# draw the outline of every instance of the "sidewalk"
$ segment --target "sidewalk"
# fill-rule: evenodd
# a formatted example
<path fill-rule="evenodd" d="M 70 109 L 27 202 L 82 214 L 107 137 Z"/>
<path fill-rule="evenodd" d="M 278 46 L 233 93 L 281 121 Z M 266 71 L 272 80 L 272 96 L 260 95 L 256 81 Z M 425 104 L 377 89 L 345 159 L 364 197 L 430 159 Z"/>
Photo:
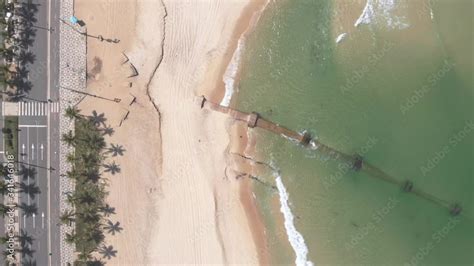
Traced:
<path fill-rule="evenodd" d="M 59 54 L 60 60 L 59 81 L 59 86 L 71 88 L 80 91 L 85 91 L 86 86 L 87 50 L 87 37 L 76 32 L 86 30 L 76 25 L 74 29 L 70 26 L 60 22 L 60 49 Z M 67 194 L 74 190 L 74 184 L 70 179 L 65 176 L 70 167 L 66 160 L 66 156 L 74 150 L 61 142 L 60 147 L 60 167 L 59 171 L 60 175 L 60 213 L 72 208 L 67 202 Z M 70 233 L 74 227 L 64 225 L 60 225 L 61 265 L 73 264 L 75 258 L 74 254 L 75 248 L 73 245 L 66 243 L 65 239 L 66 233 Z M 82 97 L 67 90 L 60 90 L 60 114 L 64 113 L 66 109 L 70 106 L 76 105 Z M 60 18 L 67 21 L 74 13 L 74 0 L 62 0 L 60 8 Z M 74 132 L 74 124 L 68 119 L 61 115 L 60 120 L 60 137 L 64 133 L 69 132 L 70 130 Z"/>

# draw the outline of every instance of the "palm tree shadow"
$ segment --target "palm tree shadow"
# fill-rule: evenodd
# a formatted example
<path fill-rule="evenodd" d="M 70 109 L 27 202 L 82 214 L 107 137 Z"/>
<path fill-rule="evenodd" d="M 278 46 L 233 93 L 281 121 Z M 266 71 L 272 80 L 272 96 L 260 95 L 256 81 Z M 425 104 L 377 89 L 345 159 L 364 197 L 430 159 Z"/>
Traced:
<path fill-rule="evenodd" d="M 29 51 L 21 51 L 18 57 L 19 62 L 23 65 L 29 64 L 33 64 L 34 63 L 36 59 L 36 55 L 33 53 Z"/>
<path fill-rule="evenodd" d="M 125 151 L 126 151 L 123 147 L 122 145 L 116 144 L 110 144 L 110 148 L 108 148 L 107 152 L 112 154 L 113 157 L 119 156 L 123 156 Z"/>
<path fill-rule="evenodd" d="M 27 216 L 32 216 L 34 213 L 36 216 L 38 209 L 35 203 L 28 205 L 29 204 L 22 202 L 19 207 L 23 210 L 24 214 Z"/>
<path fill-rule="evenodd" d="M 115 257 L 117 253 L 117 250 L 114 250 L 113 246 L 111 245 L 107 246 L 103 245 L 98 251 L 103 257 L 103 258 L 110 259 L 113 257 Z"/>
<path fill-rule="evenodd" d="M 108 204 L 105 204 L 105 206 L 101 208 L 101 211 L 105 214 L 103 215 L 107 217 L 113 214 L 116 214 L 115 210 L 116 209 Z"/>
<path fill-rule="evenodd" d="M 41 192 L 38 186 L 34 183 L 26 184 L 23 182 L 21 182 L 20 185 L 20 192 L 26 193 L 33 199 L 35 199 L 36 194 L 40 194 Z"/>
<path fill-rule="evenodd" d="M 16 67 L 15 71 L 15 75 L 18 77 L 22 77 L 20 78 L 26 79 L 28 77 L 29 71 L 26 67 L 22 66 L 24 67 Z"/>
<path fill-rule="evenodd" d="M 32 86 L 33 86 L 31 81 L 27 79 L 18 76 L 13 79 L 13 84 L 16 86 L 17 90 L 17 95 L 23 94 L 28 92 L 31 91 Z M 23 98 L 26 95 L 22 95 Z"/>
<path fill-rule="evenodd" d="M 21 165 L 19 170 L 18 175 L 22 176 L 22 179 L 25 180 L 29 178 L 35 179 L 37 172 L 36 168 L 30 167 L 26 167 L 23 165 Z"/>
<path fill-rule="evenodd" d="M 20 242 L 20 246 L 22 247 L 26 247 L 28 245 L 32 245 L 34 240 L 35 239 L 31 236 L 27 234 L 27 232 L 22 229 L 21 228 L 20 235 L 19 234 L 18 239 Z"/>
<path fill-rule="evenodd" d="M 34 23 L 37 21 L 36 16 L 36 14 L 38 10 L 38 5 L 40 4 L 26 3 L 16 10 L 18 10 L 18 16 L 19 16 L 25 19 L 25 23 Z"/>
<path fill-rule="evenodd" d="M 115 130 L 109 125 L 110 126 L 104 126 L 102 130 L 103 135 L 106 136 L 104 135 L 112 136 L 114 134 Z"/>
<path fill-rule="evenodd" d="M 23 259 L 25 256 L 32 257 L 33 257 L 33 254 L 37 251 L 35 250 L 30 247 L 22 247 L 19 251 L 21 254 Z"/>
<path fill-rule="evenodd" d="M 98 114 L 94 109 L 91 116 L 89 116 L 89 120 L 94 124 L 94 126 L 98 127 L 102 125 L 105 127 L 105 121 L 107 121 L 107 120 L 104 113 Z"/>
<path fill-rule="evenodd" d="M 26 27 L 25 27 L 20 35 L 20 37 L 18 40 L 19 46 L 25 49 L 26 49 L 31 46 L 32 46 L 35 40 L 36 33 L 36 29 L 35 29 L 28 26 Z"/>
<path fill-rule="evenodd" d="M 104 169 L 105 168 L 104 172 L 107 172 L 113 175 L 114 175 L 121 172 L 121 168 L 115 162 L 111 162 L 113 163 L 103 164 Z"/>
<path fill-rule="evenodd" d="M 116 222 L 114 223 L 110 220 L 108 220 L 106 226 L 105 224 L 104 229 L 110 234 L 115 235 L 115 233 L 122 233 L 120 232 L 124 229 L 120 226 L 120 222 Z"/>
<path fill-rule="evenodd" d="M 37 264 L 35 260 L 27 259 L 26 259 L 22 261 L 22 266 L 37 266 Z"/>

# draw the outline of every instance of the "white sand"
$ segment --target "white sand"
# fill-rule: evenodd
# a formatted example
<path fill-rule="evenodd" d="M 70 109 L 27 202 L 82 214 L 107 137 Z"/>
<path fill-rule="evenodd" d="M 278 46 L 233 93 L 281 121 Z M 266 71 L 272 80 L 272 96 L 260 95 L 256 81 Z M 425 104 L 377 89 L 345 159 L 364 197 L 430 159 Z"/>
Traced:
<path fill-rule="evenodd" d="M 116 210 L 116 214 L 109 218 L 113 221 L 119 221 L 124 230 L 116 235 L 107 235 L 106 243 L 118 251 L 117 256 L 111 259 L 108 264 L 129 265 L 162 264 L 256 264 L 260 263 L 255 240 L 255 228 L 249 227 L 253 223 L 244 209 L 240 184 L 227 164 L 229 137 L 227 129 L 230 122 L 225 115 L 202 110 L 193 102 L 195 95 L 206 94 L 210 99 L 223 92 L 215 92 L 216 84 L 221 84 L 223 69 L 236 45 L 235 31 L 240 15 L 248 4 L 248 0 L 206 0 L 182 1 L 170 0 L 160 1 L 138 0 L 105 1 L 77 0 L 75 14 L 87 24 L 89 34 L 100 34 L 107 38 L 117 38 L 121 40 L 119 44 L 111 44 L 88 38 L 88 68 L 90 73 L 98 57 L 102 62 L 102 68 L 89 83 L 88 91 L 107 97 L 123 99 L 121 103 L 117 104 L 91 98 L 85 100 L 79 107 L 86 115 L 95 110 L 100 113 L 104 112 L 110 124 L 115 128 L 115 135 L 107 138 L 108 142 L 122 144 L 126 150 L 125 156 L 109 158 L 121 166 L 121 172 L 113 176 L 108 176 L 110 194 L 107 200 Z M 123 50 L 138 70 L 139 76 L 127 79 L 127 65 L 120 65 Z M 128 107 L 129 93 L 137 96 L 137 103 Z M 126 111 L 130 111 L 128 119 L 118 128 L 119 121 Z M 147 88 L 161 115 L 161 119 L 147 95 Z M 128 82 L 133 82 L 132 88 L 128 88 Z"/>

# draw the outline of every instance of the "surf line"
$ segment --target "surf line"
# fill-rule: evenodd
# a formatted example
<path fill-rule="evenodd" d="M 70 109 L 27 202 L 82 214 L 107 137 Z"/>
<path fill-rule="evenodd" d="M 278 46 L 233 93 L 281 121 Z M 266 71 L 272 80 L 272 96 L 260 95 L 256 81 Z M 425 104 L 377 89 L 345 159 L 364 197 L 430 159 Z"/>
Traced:
<path fill-rule="evenodd" d="M 276 172 L 276 185 L 279 193 L 280 205 L 280 210 L 284 217 L 284 224 L 289 241 L 295 253 L 296 257 L 295 264 L 298 266 L 312 266 L 313 264 L 311 261 L 307 260 L 308 248 L 305 243 L 304 239 L 301 233 L 297 231 L 294 222 L 294 216 L 290 209 L 289 202 L 289 195 L 284 185 L 280 174 Z"/>

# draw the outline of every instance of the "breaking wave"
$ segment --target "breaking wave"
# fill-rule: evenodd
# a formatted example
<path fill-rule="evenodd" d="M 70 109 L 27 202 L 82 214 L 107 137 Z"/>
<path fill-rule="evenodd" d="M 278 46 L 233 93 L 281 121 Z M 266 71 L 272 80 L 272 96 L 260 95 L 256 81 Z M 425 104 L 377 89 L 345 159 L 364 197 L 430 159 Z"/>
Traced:
<path fill-rule="evenodd" d="M 360 16 L 354 24 L 355 28 L 362 24 L 370 24 L 383 25 L 393 29 L 404 29 L 409 27 L 408 19 L 403 15 L 400 14 L 401 11 L 408 11 L 404 9 L 401 10 L 400 0 L 367 0 L 366 4 Z"/>
<path fill-rule="evenodd" d="M 280 203 L 281 205 L 280 210 L 284 217 L 284 224 L 289 241 L 295 253 L 296 257 L 295 264 L 298 266 L 312 266 L 313 264 L 311 261 L 307 260 L 308 249 L 303 238 L 302 234 L 297 231 L 294 224 L 294 217 L 289 206 L 288 199 L 289 201 L 289 196 L 283 183 L 280 174 L 276 174 L 276 185 L 279 193 Z"/>

